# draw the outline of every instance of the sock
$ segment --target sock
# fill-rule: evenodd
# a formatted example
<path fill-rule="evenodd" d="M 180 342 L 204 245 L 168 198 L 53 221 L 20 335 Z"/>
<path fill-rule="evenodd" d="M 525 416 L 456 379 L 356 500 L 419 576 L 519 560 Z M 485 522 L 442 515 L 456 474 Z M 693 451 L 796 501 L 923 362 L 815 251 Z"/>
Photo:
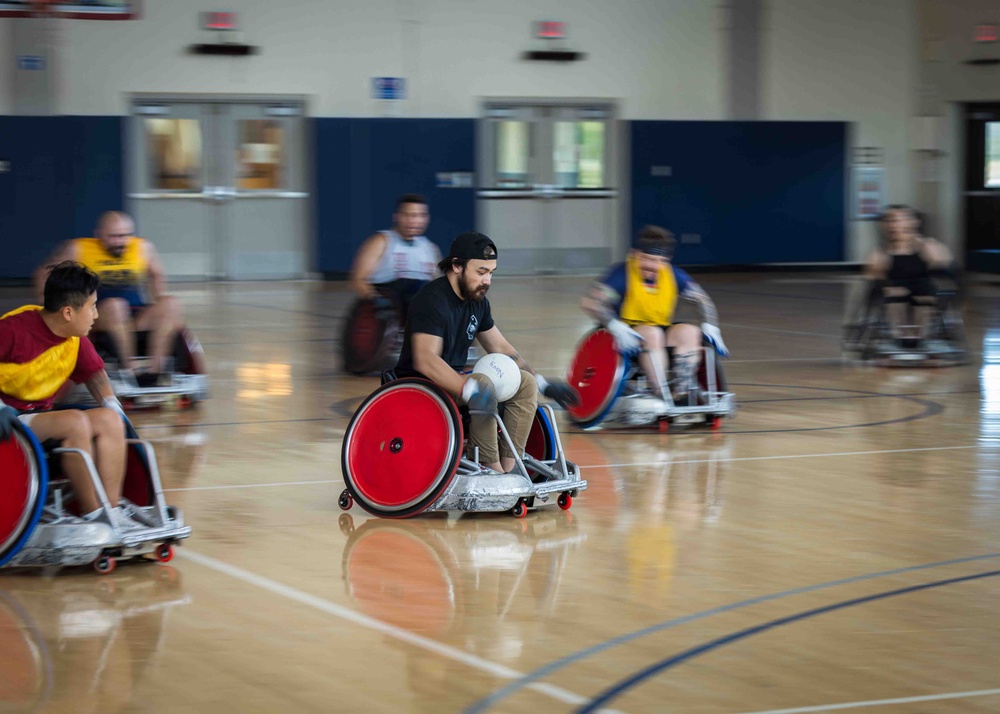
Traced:
<path fill-rule="evenodd" d="M 692 390 L 697 388 L 695 377 L 697 352 L 690 352 L 681 354 L 674 353 L 674 370 L 676 377 L 676 394 L 681 394 L 686 395 Z"/>

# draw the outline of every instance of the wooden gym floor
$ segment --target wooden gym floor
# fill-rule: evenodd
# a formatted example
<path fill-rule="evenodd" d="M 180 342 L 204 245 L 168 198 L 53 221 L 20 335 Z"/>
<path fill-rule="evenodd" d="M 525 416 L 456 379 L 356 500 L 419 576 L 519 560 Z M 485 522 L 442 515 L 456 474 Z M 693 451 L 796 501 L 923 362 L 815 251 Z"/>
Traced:
<path fill-rule="evenodd" d="M 740 411 L 717 432 L 563 433 L 567 453 L 591 484 L 568 512 L 544 508 L 519 521 L 505 514 L 381 520 L 339 509 L 341 440 L 351 412 L 377 382 L 339 374 L 336 342 L 349 297 L 342 284 L 269 283 L 174 287 L 209 357 L 213 398 L 196 410 L 136 416 L 139 433 L 155 442 L 170 502 L 182 507 L 195 532 L 170 565 L 126 565 L 104 578 L 86 571 L 0 575 L 0 712 L 562 712 L 601 709 L 629 712 L 1000 712 L 1000 341 L 985 339 L 997 325 L 1000 287 L 978 283 L 965 311 L 974 363 L 947 369 L 884 369 L 843 364 L 838 345 L 847 277 L 770 274 L 702 277 L 718 305 L 732 357 L 725 365 Z M 588 324 L 576 305 L 586 278 L 526 279 L 498 275 L 490 295 L 499 327 L 542 374 L 560 375 Z M 22 301 L 16 291 L 5 290 L 4 308 Z"/>

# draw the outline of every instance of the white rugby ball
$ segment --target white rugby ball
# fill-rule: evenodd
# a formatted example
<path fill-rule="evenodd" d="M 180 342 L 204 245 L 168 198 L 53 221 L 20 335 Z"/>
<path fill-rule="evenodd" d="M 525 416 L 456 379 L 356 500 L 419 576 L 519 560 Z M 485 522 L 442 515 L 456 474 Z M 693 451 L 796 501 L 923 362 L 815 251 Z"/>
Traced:
<path fill-rule="evenodd" d="M 512 358 L 506 355 L 498 353 L 486 355 L 478 360 L 472 372 L 489 376 L 494 385 L 499 403 L 507 401 L 515 395 L 520 386 L 521 378 L 520 369 Z"/>

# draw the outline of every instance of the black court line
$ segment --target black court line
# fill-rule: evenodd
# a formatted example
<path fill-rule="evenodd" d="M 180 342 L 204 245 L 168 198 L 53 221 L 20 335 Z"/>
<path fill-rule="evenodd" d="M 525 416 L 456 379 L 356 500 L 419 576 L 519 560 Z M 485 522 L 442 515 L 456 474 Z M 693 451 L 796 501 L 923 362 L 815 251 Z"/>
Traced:
<path fill-rule="evenodd" d="M 580 714 L 593 712 L 642 682 L 660 673 L 705 653 L 778 627 L 842 609 L 902 595 L 950 585 L 993 577 L 1000 575 L 1000 570 L 994 570 L 885 591 L 871 595 L 855 598 L 808 610 L 740 630 L 688 649 L 654 664 L 617 683 L 600 693 L 589 702 L 576 711 Z"/>
<path fill-rule="evenodd" d="M 923 411 L 913 415 L 885 420 L 832 426 L 749 430 L 732 430 L 725 427 L 718 431 L 707 432 L 699 429 L 685 430 L 672 430 L 668 433 L 673 436 L 680 435 L 701 436 L 719 434 L 731 435 L 777 433 L 798 433 L 884 426 L 920 420 L 942 413 L 945 408 L 940 403 L 904 394 L 897 395 L 840 388 L 746 383 L 731 383 L 731 386 L 758 387 L 846 392 L 854 395 L 859 398 L 889 397 L 911 402 L 923 406 Z M 567 429 L 565 433 L 578 434 L 587 434 L 605 436 L 647 436 L 659 433 L 656 426 L 646 428 L 597 430 L 592 431 L 576 428 Z M 723 419 L 724 426 L 729 420 Z"/>

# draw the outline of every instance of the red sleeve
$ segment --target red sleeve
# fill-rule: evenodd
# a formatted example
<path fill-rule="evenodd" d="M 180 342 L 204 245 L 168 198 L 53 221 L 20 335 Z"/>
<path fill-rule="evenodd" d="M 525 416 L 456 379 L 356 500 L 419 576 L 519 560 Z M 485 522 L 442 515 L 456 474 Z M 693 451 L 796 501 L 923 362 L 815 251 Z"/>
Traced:
<path fill-rule="evenodd" d="M 82 337 L 80 340 L 79 350 L 75 369 L 69 378 L 74 382 L 78 384 L 85 382 L 98 372 L 104 368 L 104 363 L 91 342 L 87 337 Z"/>

